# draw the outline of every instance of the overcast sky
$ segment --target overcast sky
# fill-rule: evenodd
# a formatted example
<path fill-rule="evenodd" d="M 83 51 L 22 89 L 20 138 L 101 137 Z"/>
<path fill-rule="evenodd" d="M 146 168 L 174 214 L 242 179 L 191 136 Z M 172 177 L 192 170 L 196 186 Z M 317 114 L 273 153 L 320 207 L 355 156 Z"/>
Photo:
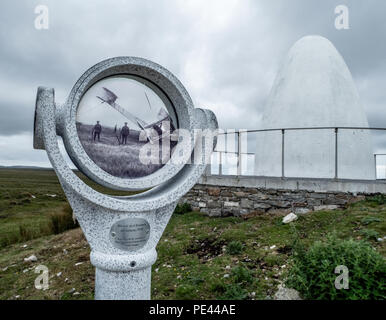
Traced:
<path fill-rule="evenodd" d="M 366 111 L 371 126 L 386 127 L 386 92 L 385 88 L 386 72 L 386 2 L 382 0 L 350 1 L 320 0 L 183 0 L 147 1 L 141 0 L 85 1 L 2 0 L 0 7 L 0 39 L 1 43 L 0 60 L 0 165 L 49 165 L 45 152 L 32 149 L 32 134 L 34 107 L 37 86 L 42 85 L 55 88 L 57 102 L 64 102 L 73 85 L 86 69 L 103 59 L 115 56 L 140 56 L 161 64 L 177 76 L 188 90 L 196 106 L 212 109 L 216 113 L 221 128 L 254 128 L 261 127 L 260 119 L 262 110 L 280 63 L 294 42 L 305 35 L 318 34 L 330 39 L 342 55 L 351 71 Z M 334 8 L 341 4 L 347 5 L 350 13 L 350 30 L 336 30 L 334 24 L 335 17 Z M 49 7 L 49 30 L 37 30 L 34 26 L 35 15 L 34 10 L 39 3 Z M 376 138 L 376 151 L 380 151 L 381 138 Z"/>

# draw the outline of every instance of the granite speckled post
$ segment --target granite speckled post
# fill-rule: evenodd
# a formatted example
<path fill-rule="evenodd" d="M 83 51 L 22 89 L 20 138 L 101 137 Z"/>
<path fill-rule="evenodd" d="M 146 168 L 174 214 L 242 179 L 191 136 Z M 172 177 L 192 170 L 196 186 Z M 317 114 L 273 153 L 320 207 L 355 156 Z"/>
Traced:
<path fill-rule="evenodd" d="M 195 108 L 186 90 L 176 77 L 167 70 L 151 61 L 135 57 L 117 57 L 100 62 L 85 72 L 74 86 L 66 102 L 62 106 L 55 102 L 53 89 L 40 87 L 37 93 L 34 129 L 34 149 L 45 149 L 71 206 L 92 250 L 90 256 L 91 262 L 96 268 L 95 299 L 150 299 L 151 267 L 158 257 L 155 248 L 180 198 L 192 188 L 205 170 L 207 163 L 184 164 L 172 160 L 182 151 L 193 155 L 197 151 L 197 141 L 204 138 L 195 136 L 195 129 L 217 129 L 217 119 L 211 111 Z M 169 100 L 165 104 L 169 113 L 177 119 L 179 129 L 187 129 L 191 134 L 190 138 L 178 143 L 169 162 L 156 172 L 144 177 L 132 179 L 125 179 L 113 176 L 99 168 L 88 156 L 81 145 L 76 129 L 76 112 L 81 98 L 90 87 L 101 79 L 118 74 L 125 74 L 138 76 L 146 80 L 154 91 L 161 90 Z M 60 151 L 56 136 L 62 137 L 67 152 L 78 169 L 91 179 L 106 187 L 117 190 L 148 190 L 132 196 L 112 196 L 98 192 L 82 181 L 69 167 Z M 131 247 L 119 240 L 119 232 L 129 232 L 137 237 Z M 212 139 L 214 149 L 216 140 Z"/>

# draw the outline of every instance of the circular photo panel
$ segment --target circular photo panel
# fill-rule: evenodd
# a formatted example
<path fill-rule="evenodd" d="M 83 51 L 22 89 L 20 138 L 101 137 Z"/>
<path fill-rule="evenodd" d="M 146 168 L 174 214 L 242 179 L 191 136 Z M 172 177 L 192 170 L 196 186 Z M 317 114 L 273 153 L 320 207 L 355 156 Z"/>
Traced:
<path fill-rule="evenodd" d="M 158 87 L 136 76 L 122 75 L 105 78 L 99 81 L 89 88 L 82 98 L 77 109 L 76 126 L 79 139 L 87 155 L 103 170 L 115 177 L 132 179 L 150 175 L 162 167 L 169 161 L 174 148 L 178 140 L 177 129 L 178 125 L 174 109 L 169 100 Z"/>

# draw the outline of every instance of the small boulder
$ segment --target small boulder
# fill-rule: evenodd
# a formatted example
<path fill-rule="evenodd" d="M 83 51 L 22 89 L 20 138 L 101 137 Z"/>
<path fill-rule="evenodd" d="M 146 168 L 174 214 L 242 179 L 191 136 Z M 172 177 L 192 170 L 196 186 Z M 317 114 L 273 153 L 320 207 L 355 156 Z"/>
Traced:
<path fill-rule="evenodd" d="M 281 285 L 278 286 L 278 291 L 275 293 L 274 298 L 276 300 L 302 300 L 300 296 L 298 291 L 294 289 L 286 288 L 285 286 Z"/>
<path fill-rule="evenodd" d="M 282 221 L 285 224 L 287 224 L 294 221 L 298 219 L 298 216 L 297 215 L 293 213 L 290 213 L 284 217 Z"/>
<path fill-rule="evenodd" d="M 27 262 L 36 262 L 38 260 L 36 256 L 34 255 L 32 255 L 26 258 L 24 258 L 24 261 Z"/>

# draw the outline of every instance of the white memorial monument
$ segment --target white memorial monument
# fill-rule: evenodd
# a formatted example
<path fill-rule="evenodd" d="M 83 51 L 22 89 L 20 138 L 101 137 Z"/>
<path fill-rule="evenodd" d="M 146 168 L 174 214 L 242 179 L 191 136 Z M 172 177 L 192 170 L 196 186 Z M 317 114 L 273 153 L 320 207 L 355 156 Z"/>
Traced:
<path fill-rule="evenodd" d="M 348 128 L 353 127 L 368 128 L 368 121 L 350 72 L 342 57 L 330 41 L 320 36 L 306 36 L 295 43 L 282 64 L 275 80 L 266 104 L 262 120 L 262 127 L 266 129 L 299 128 L 322 128 L 310 130 L 298 130 L 270 131 L 257 133 L 255 164 L 255 174 L 259 176 L 272 176 L 326 178 L 359 179 L 375 179 L 375 167 L 370 130 Z M 281 146 L 284 139 L 284 148 Z M 336 133 L 335 127 L 339 128 Z"/>

